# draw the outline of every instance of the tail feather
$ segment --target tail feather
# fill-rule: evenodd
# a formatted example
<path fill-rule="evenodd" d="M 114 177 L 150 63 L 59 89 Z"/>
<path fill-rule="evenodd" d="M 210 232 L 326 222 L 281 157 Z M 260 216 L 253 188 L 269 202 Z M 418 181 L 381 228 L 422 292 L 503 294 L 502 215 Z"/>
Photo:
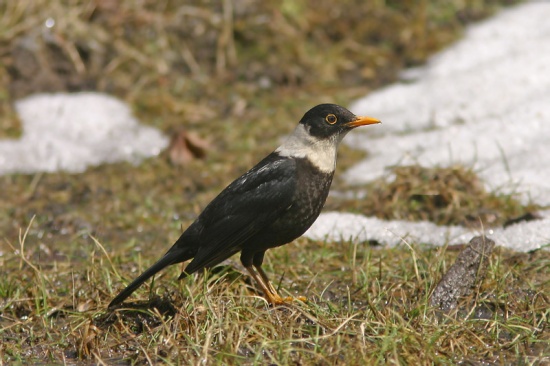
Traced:
<path fill-rule="evenodd" d="M 184 255 L 182 255 L 181 251 L 175 250 L 170 250 L 159 260 L 146 270 L 139 276 L 133 281 L 112 300 L 108 306 L 109 309 L 121 303 L 125 300 L 140 286 L 146 281 L 153 276 L 166 267 L 173 264 L 182 262 L 190 258 Z"/>

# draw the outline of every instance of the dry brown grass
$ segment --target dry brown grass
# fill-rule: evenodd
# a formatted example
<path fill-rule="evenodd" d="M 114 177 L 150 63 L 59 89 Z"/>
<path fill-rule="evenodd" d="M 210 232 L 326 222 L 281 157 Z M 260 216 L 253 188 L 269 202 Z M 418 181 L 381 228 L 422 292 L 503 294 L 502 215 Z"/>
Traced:
<path fill-rule="evenodd" d="M 331 209 L 345 209 L 357 211 L 368 216 L 375 216 L 385 219 L 396 219 L 414 221 L 430 221 L 440 225 L 458 225 L 472 227 L 486 228 L 506 225 L 512 221 L 524 219 L 533 219 L 538 206 L 533 204 L 522 205 L 513 194 L 505 194 L 494 191 L 488 191 L 473 170 L 460 166 L 440 168 L 427 168 L 416 165 L 394 167 L 389 172 L 388 176 L 364 186 L 354 186 L 355 196 L 362 198 L 344 199 L 332 198 L 328 204 Z"/>

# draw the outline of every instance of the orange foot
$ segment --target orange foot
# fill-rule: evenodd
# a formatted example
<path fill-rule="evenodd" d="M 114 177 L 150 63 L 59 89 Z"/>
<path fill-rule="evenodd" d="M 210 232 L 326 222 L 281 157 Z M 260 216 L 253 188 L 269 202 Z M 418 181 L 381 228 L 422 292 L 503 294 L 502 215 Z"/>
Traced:
<path fill-rule="evenodd" d="M 280 305 L 291 302 L 297 300 L 304 302 L 308 302 L 306 298 L 302 296 L 296 298 L 290 297 L 282 298 L 277 292 L 275 288 L 269 280 L 266 274 L 261 267 L 262 266 L 249 266 L 245 267 L 253 278 L 259 285 L 262 289 L 268 302 L 274 305 Z"/>
<path fill-rule="evenodd" d="M 284 298 L 278 295 L 277 293 L 265 292 L 265 297 L 267 301 L 274 305 L 281 305 L 291 303 L 294 301 L 300 301 L 306 303 L 308 302 L 307 298 L 303 296 L 293 297 L 284 297 Z"/>

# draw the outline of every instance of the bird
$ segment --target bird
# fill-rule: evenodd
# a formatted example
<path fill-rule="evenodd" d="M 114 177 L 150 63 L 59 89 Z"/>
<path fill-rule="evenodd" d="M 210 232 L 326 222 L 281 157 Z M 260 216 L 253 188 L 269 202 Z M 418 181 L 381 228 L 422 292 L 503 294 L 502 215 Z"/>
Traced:
<path fill-rule="evenodd" d="M 291 242 L 305 233 L 318 217 L 326 201 L 335 172 L 338 146 L 346 134 L 356 127 L 381 123 L 377 118 L 357 116 L 345 108 L 335 104 L 320 104 L 306 112 L 294 130 L 281 145 L 248 171 L 231 183 L 212 200 L 162 257 L 127 286 L 110 303 L 107 308 L 112 308 L 122 303 L 143 283 L 168 266 L 192 259 L 186 266 L 178 279 L 182 279 L 198 271 L 215 266 L 240 251 L 240 261 L 262 290 L 267 301 L 275 306 L 290 301 L 280 296 L 262 268 L 265 252 L 269 249 L 281 246 Z"/>

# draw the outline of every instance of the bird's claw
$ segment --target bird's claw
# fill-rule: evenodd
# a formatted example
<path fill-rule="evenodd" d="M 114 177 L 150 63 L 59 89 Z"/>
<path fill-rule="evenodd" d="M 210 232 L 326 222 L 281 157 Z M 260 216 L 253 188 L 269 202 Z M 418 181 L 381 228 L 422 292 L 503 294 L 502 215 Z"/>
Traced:
<path fill-rule="evenodd" d="M 281 297 L 278 295 L 274 296 L 268 296 L 267 300 L 272 304 L 275 305 L 283 305 L 291 303 L 295 301 L 300 301 L 306 303 L 308 302 L 307 298 L 303 296 L 294 297 L 290 296 L 286 297 Z"/>

